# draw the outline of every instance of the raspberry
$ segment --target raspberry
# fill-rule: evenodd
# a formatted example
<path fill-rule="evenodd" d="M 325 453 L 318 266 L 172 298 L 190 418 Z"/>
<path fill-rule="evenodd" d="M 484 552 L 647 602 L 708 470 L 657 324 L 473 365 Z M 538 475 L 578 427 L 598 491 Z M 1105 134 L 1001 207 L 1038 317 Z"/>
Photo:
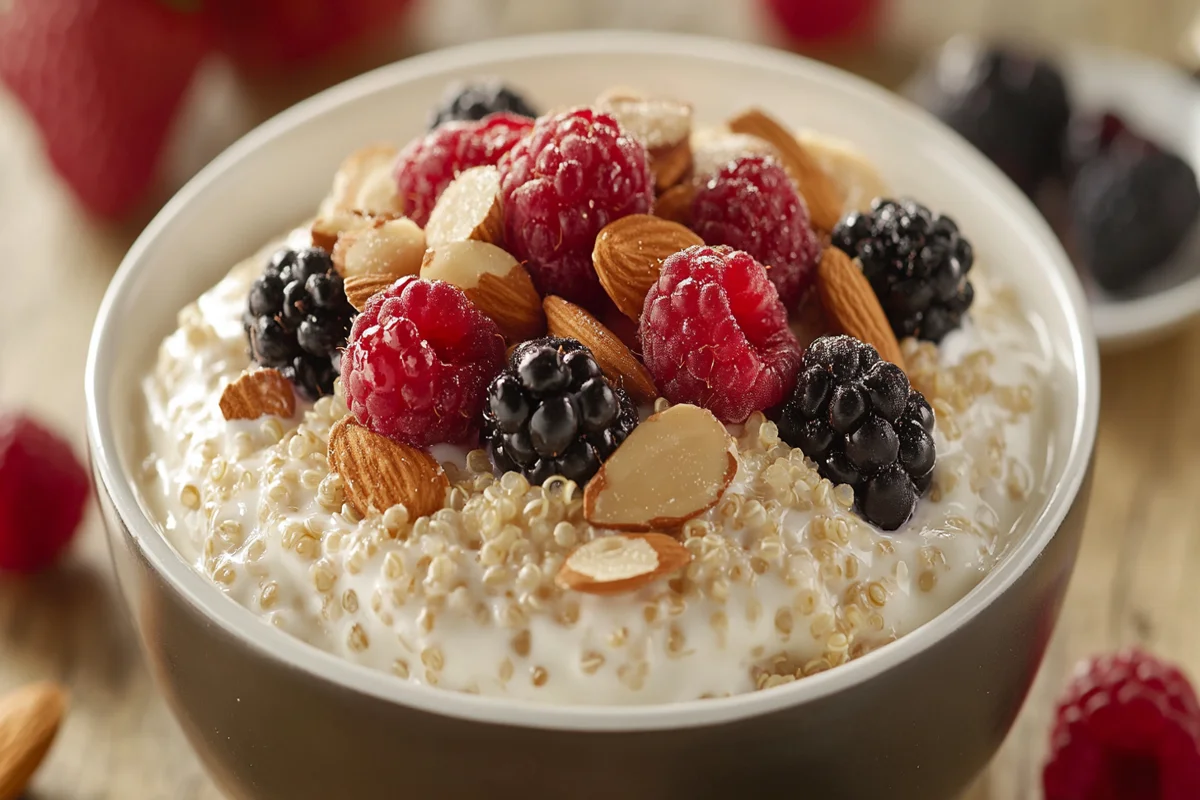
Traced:
<path fill-rule="evenodd" d="M 442 442 L 462 442 L 474 432 L 483 409 L 487 385 L 504 365 L 504 340 L 494 323 L 474 306 L 461 289 L 445 282 L 406 276 L 373 298 L 355 321 L 342 362 L 343 380 L 348 406 L 360 423 L 377 433 L 419 447 Z"/>
<path fill-rule="evenodd" d="M 801 347 L 787 324 L 787 313 L 763 267 L 746 253 L 727 248 L 698 245 L 677 253 L 664 260 L 658 280 L 647 293 L 639 330 L 644 362 L 664 396 L 673 403 L 687 402 L 706 407 L 724 422 L 741 423 L 754 411 L 774 407 L 793 389 L 801 361 Z"/>
<path fill-rule="evenodd" d="M 398 195 L 403 203 L 406 215 L 419 225 L 424 226 L 440 194 L 459 173 L 472 167 L 496 164 L 532 127 L 533 121 L 517 114 L 497 113 L 478 121 L 448 122 L 408 143 L 398 156 L 394 170 Z"/>
<path fill-rule="evenodd" d="M 526 264 L 537 287 L 544 294 L 554 294 L 585 306 L 593 306 L 604 295 L 590 258 L 597 233 L 610 222 L 626 215 L 650 211 L 655 193 L 644 146 L 624 133 L 612 116 L 583 107 L 538 119 L 530 136 L 518 143 L 500 162 L 502 207 L 504 211 L 506 242 L 511 253 Z"/>
<path fill-rule="evenodd" d="M 89 489 L 88 474 L 68 443 L 27 415 L 12 412 L 0 415 L 0 571 L 31 573 L 49 566 L 66 548 L 72 539 L 82 517 Z"/>
<path fill-rule="evenodd" d="M 776 160 L 753 155 L 730 162 L 698 188 L 692 206 L 692 229 L 710 245 L 727 245 L 746 252 L 767 267 L 769 276 L 786 308 L 794 308 L 812 285 L 820 253 L 820 245 L 810 226 L 808 211 L 790 178 Z"/>
<path fill-rule="evenodd" d="M 1050 754 L 1043 771 L 1044 800 L 1122 800 L 1126 798 L 1165 800 L 1189 800 L 1200 797 L 1200 706 L 1188 680 L 1178 669 L 1138 650 L 1129 650 L 1081 663 L 1058 705 L 1051 739 Z"/>

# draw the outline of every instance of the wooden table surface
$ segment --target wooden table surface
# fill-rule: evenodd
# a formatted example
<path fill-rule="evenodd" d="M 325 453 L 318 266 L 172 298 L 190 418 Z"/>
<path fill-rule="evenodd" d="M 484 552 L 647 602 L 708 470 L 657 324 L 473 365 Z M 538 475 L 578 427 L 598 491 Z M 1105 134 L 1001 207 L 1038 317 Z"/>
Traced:
<path fill-rule="evenodd" d="M 1157 346 L 1103 359 L 1103 401 L 1094 490 L 1085 541 L 1060 624 L 1034 690 L 1000 755 L 968 795 L 969 800 L 1014 800 L 1040 797 L 1038 776 L 1054 697 L 1076 659 L 1128 643 L 1142 643 L 1200 675 L 1200 638 L 1194 621 L 1195 581 L 1200 579 L 1200 457 L 1200 418 L 1191 409 L 1200 399 L 1200 324 L 1195 324 Z M 203 773 L 147 675 L 114 586 L 102 530 L 93 509 L 72 554 L 58 570 L 29 580 L 0 579 L 0 692 L 35 679 L 54 678 L 71 685 L 74 703 L 58 741 L 35 781 L 28 800 L 182 800 L 221 797 Z M 5 305 L 0 317 L 0 404 L 29 407 L 66 432 L 83 451 L 82 369 L 94 313 L 115 267 L 145 219 L 117 228 L 96 225 L 82 216 L 44 163 L 35 133 L 14 102 L 0 92 L 0 227 Z M 837 59 L 883 81 L 896 81 L 913 48 L 957 28 L 994 30 L 1049 39 L 1073 35 L 1170 58 L 1194 0 L 1162 0 L 1153 14 L 1147 5 L 1115 0 L 1014 0 L 993 4 L 898 0 L 905 19 L 891 28 L 887 50 Z M 175 146 L 162 193 L 253 123 L 321 85 L 383 57 L 375 52 L 324 74 L 292 76 L 285 84 L 240 84 L 219 69 L 206 72 Z M 662 4 L 615 3 L 616 24 L 708 30 L 731 15 L 725 0 L 689 4 L 664 0 Z M 385 47 L 386 55 L 450 41 L 464 7 L 480 5 L 479 0 L 447 0 L 438 8 L 426 3 L 404 43 Z M 492 4 L 490 27 L 465 34 L 506 33 L 530 27 L 530 13 L 546 6 L 532 0 Z M 556 16 L 551 26 L 615 24 L 585 13 L 580 19 Z M 721 25 L 746 39 L 760 35 L 756 29 Z M 701 5 L 714 10 L 708 18 L 693 12 Z"/>

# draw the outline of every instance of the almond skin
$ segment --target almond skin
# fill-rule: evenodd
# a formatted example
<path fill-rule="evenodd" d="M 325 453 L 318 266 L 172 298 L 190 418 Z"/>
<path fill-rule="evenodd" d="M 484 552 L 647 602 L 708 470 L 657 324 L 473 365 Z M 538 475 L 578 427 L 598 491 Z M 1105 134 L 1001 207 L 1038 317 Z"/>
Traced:
<path fill-rule="evenodd" d="M 25 686 L 0 699 L 0 800 L 14 800 L 21 796 L 53 743 L 68 704 L 68 695 L 64 688 L 50 681 Z"/>
<path fill-rule="evenodd" d="M 680 570 L 692 560 L 692 554 L 670 535 L 651 533 L 618 534 L 600 537 L 576 548 L 566 559 L 556 577 L 556 583 L 564 589 L 600 595 L 610 595 L 634 591 L 657 580 Z"/>
<path fill-rule="evenodd" d="M 590 349 L 598 365 L 609 380 L 625 389 L 636 402 L 647 404 L 652 403 L 659 395 L 648 371 L 619 338 L 583 309 L 557 296 L 548 295 L 543 302 L 549 335 L 576 339 Z"/>
<path fill-rule="evenodd" d="M 449 481 L 439 464 L 429 454 L 375 433 L 362 426 L 350 415 L 335 423 L 330 432 L 328 454 L 329 467 L 341 475 L 347 498 L 363 517 L 373 512 L 382 512 L 398 504 L 404 504 L 411 520 L 432 514 L 444 507 Z"/>
<path fill-rule="evenodd" d="M 691 246 L 703 244 L 703 239 L 682 225 L 652 215 L 636 214 L 623 217 L 608 224 L 597 236 L 593 252 L 593 264 L 601 284 L 619 310 L 633 321 L 638 321 L 643 309 L 645 297 L 651 286 L 657 281 L 663 260 L 677 252 Z"/>
<path fill-rule="evenodd" d="M 904 369 L 905 365 L 899 344 L 875 293 L 858 266 L 847 254 L 835 247 L 826 247 L 818 267 L 817 285 L 822 307 L 830 322 L 839 330 L 875 347 L 880 357 Z"/>
<path fill-rule="evenodd" d="M 697 188 L 690 182 L 675 185 L 666 191 L 657 198 L 653 210 L 654 216 L 686 226 L 691 223 L 692 205 Z"/>
<path fill-rule="evenodd" d="M 350 276 L 344 279 L 344 291 L 351 306 L 360 312 L 364 310 L 369 300 L 375 295 L 391 286 L 399 278 L 389 275 L 366 274 Z"/>
<path fill-rule="evenodd" d="M 494 321 L 509 344 L 538 337 L 545 331 L 546 323 L 541 299 L 527 271 L 511 254 L 492 244 L 474 240 L 447 242 L 434 247 L 426 252 L 420 273 L 421 278 L 446 281 L 460 287 L 477 308 Z"/>
<path fill-rule="evenodd" d="M 295 397 L 292 385 L 277 369 L 255 369 L 244 373 L 225 387 L 218 403 L 225 420 L 252 420 L 268 414 L 290 419 L 295 413 Z"/>

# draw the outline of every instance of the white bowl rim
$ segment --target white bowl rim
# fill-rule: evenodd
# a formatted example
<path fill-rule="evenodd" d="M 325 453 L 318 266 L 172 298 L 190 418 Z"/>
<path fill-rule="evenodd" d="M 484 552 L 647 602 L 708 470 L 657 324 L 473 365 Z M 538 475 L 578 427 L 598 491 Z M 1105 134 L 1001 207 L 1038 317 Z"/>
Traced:
<path fill-rule="evenodd" d="M 432 713 L 473 721 L 549 729 L 589 731 L 650 731 L 719 724 L 774 712 L 850 689 L 919 654 L 970 621 L 1013 584 L 1040 555 L 1071 509 L 1086 475 L 1095 440 L 1099 409 L 1099 358 L 1083 290 L 1052 232 L 1020 191 L 963 140 L 909 102 L 865 80 L 793 54 L 741 42 L 688 35 L 621 31 L 540 34 L 480 42 L 423 54 L 368 72 L 295 105 L 247 134 L 196 175 L 165 206 L 134 243 L 111 282 L 97 316 L 86 367 L 87 432 L 94 468 L 114 507 L 154 570 L 194 607 L 240 643 L 340 688 Z M 1060 482 L 1054 486 L 1026 536 L 984 580 L 940 616 L 889 645 L 839 667 L 772 690 L 715 699 L 633 706 L 554 705 L 460 693 L 401 681 L 387 673 L 347 661 L 278 630 L 222 594 L 179 555 L 143 511 L 120 461 L 115 431 L 108 423 L 111 414 L 106 366 L 116 358 L 114 304 L 144 266 L 143 255 L 171 218 L 186 213 L 190 200 L 226 170 L 270 142 L 278 134 L 347 102 L 390 86 L 450 68 L 494 69 L 509 56 L 566 56 L 583 52 L 695 56 L 757 66 L 784 74 L 815 76 L 864 101 L 883 105 L 944 142 L 946 155 L 990 183 L 1027 234 L 1050 253 L 1059 268 L 1047 276 L 1051 289 L 1065 306 L 1071 324 L 1067 348 L 1077 368 L 1077 391 L 1081 400 Z"/>

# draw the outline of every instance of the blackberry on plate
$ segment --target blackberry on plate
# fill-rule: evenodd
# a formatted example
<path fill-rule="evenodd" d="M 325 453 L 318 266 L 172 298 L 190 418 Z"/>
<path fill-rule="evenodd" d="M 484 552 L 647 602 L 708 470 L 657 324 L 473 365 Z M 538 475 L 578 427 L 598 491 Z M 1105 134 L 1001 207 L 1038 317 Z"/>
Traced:
<path fill-rule="evenodd" d="M 936 454 L 933 437 L 934 415 L 923 395 L 911 387 L 904 371 L 894 364 L 881 359 L 874 347 L 850 336 L 825 336 L 814 341 L 805 352 L 800 378 L 791 399 L 781 408 L 778 425 L 781 438 L 817 462 L 820 474 L 836 484 L 848 484 L 853 488 L 857 506 L 863 517 L 884 530 L 895 530 L 909 520 L 920 496 L 931 483 Z"/>
<path fill-rule="evenodd" d="M 608 384 L 590 350 L 574 339 L 549 337 L 523 343 L 514 349 L 507 368 L 490 383 L 483 415 L 483 437 L 493 464 L 501 471 L 518 471 L 537 485 L 554 475 L 561 475 L 583 485 L 599 468 L 639 422 L 636 407 L 626 391 Z"/>
<path fill-rule="evenodd" d="M 310 400 L 332 393 L 334 381 L 340 372 L 340 350 L 345 345 L 355 312 L 345 295 L 342 278 L 337 274 L 329 254 L 323 249 L 310 247 L 298 249 L 283 248 L 272 255 L 262 274 L 251 287 L 243 320 L 253 360 L 263 366 L 277 368 L 293 383 L 300 394 Z"/>
<path fill-rule="evenodd" d="M 538 113 L 521 95 L 498 80 L 493 79 L 479 82 L 451 84 L 447 89 L 438 105 L 432 111 L 429 126 L 430 130 L 447 121 L 476 121 L 496 112 L 508 112 L 536 119 Z"/>
<path fill-rule="evenodd" d="M 864 273 L 878 297 L 897 339 L 912 336 L 935 342 L 960 325 L 962 317 L 974 300 L 974 290 L 966 276 L 973 264 L 973 248 L 950 217 L 934 214 L 927 208 L 910 200 L 899 202 L 887 199 L 875 199 L 869 212 L 852 212 L 842 219 L 832 232 L 832 244 L 860 261 Z"/>

